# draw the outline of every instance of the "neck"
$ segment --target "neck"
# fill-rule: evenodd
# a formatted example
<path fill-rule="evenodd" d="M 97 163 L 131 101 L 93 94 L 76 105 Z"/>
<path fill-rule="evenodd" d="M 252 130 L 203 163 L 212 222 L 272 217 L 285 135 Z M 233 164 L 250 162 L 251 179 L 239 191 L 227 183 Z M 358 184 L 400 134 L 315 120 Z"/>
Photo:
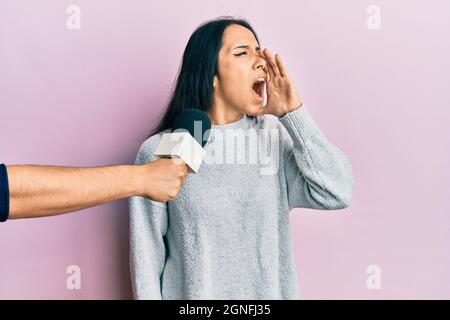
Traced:
<path fill-rule="evenodd" d="M 208 113 L 209 116 L 211 121 L 211 124 L 216 125 L 222 125 L 226 124 L 240 120 L 243 116 L 244 114 L 241 112 L 236 111 L 231 108 L 227 108 L 223 107 L 222 108 L 216 107 L 212 107 L 212 108 Z"/>

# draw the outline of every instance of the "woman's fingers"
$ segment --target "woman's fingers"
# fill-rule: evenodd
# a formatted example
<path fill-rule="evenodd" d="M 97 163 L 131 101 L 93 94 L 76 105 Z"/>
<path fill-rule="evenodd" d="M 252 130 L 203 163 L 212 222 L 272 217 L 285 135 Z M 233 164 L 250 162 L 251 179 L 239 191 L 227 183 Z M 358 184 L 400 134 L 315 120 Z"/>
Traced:
<path fill-rule="evenodd" d="M 271 68 L 273 73 L 274 77 L 280 77 L 281 75 L 274 57 L 268 49 L 267 48 L 263 51 L 265 51 L 267 57 Z"/>
<path fill-rule="evenodd" d="M 265 72 L 266 70 L 268 78 L 267 80 L 270 81 L 273 77 L 273 76 L 270 64 L 269 59 L 266 53 L 266 50 L 268 49 L 263 49 L 263 50 L 262 54 L 266 62 L 266 67 Z"/>
<path fill-rule="evenodd" d="M 263 69 L 267 76 L 267 82 L 269 82 L 271 78 L 270 76 L 268 62 L 267 65 L 263 68 L 265 69 Z"/>
<path fill-rule="evenodd" d="M 278 68 L 282 77 L 286 77 L 287 75 L 287 73 L 283 63 L 279 54 L 276 54 L 275 56 Z"/>
<path fill-rule="evenodd" d="M 264 57 L 266 61 L 266 70 L 269 77 L 268 81 L 272 80 L 274 78 L 274 74 L 270 63 L 269 58 L 266 53 L 267 49 L 264 49 L 263 52 Z"/>
<path fill-rule="evenodd" d="M 270 76 L 268 68 L 268 64 L 267 62 L 263 69 L 264 72 L 267 76 L 267 81 L 269 81 L 270 77 Z M 262 54 L 262 57 L 266 60 L 265 56 Z"/>

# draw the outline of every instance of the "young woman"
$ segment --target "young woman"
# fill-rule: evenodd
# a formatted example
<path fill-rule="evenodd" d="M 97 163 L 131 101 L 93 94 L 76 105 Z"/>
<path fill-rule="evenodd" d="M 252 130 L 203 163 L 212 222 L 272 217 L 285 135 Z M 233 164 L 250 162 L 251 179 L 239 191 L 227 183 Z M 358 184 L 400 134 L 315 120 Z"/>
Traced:
<path fill-rule="evenodd" d="M 253 28 L 244 20 L 223 17 L 202 24 L 191 36 L 185 49 L 181 67 L 171 99 L 161 121 L 149 138 L 142 144 L 135 163 L 146 163 L 155 160 L 154 152 L 164 132 L 168 132 L 177 116 L 184 108 L 193 107 L 206 112 L 211 119 L 212 127 L 206 148 L 206 156 L 198 173 L 188 175 L 178 195 L 166 203 L 135 197 L 130 199 L 130 228 L 132 284 L 135 297 L 141 299 L 298 299 L 296 268 L 289 230 L 289 211 L 294 208 L 307 208 L 333 210 L 347 207 L 351 200 L 353 189 L 353 176 L 350 163 L 343 153 L 326 139 L 301 101 L 294 84 L 279 56 L 259 48 L 259 40 Z M 263 108 L 263 85 L 265 81 L 267 92 L 267 102 Z M 255 155 L 267 154 L 264 161 L 253 161 Z M 245 141 L 236 147 L 235 140 Z"/>

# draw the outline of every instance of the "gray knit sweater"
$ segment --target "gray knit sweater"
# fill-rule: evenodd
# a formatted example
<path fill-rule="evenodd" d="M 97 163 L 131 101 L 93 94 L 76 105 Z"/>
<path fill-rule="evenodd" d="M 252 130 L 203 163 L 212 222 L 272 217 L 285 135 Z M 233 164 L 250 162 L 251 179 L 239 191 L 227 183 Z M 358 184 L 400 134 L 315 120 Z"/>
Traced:
<path fill-rule="evenodd" d="M 345 208 L 350 204 L 354 185 L 351 165 L 345 155 L 335 146 L 328 141 L 304 105 L 280 118 L 269 115 L 256 118 L 245 115 L 239 120 L 225 125 L 213 125 L 205 149 L 207 153 L 198 173 L 188 175 L 183 186 L 175 199 L 167 203 L 158 202 L 137 196 L 130 198 L 130 257 L 133 293 L 136 299 L 298 299 L 296 268 L 289 226 L 289 212 L 294 208 L 310 208 L 324 210 L 333 210 Z M 136 164 L 142 164 L 156 159 L 153 153 L 158 145 L 162 132 L 145 140 L 137 155 Z"/>

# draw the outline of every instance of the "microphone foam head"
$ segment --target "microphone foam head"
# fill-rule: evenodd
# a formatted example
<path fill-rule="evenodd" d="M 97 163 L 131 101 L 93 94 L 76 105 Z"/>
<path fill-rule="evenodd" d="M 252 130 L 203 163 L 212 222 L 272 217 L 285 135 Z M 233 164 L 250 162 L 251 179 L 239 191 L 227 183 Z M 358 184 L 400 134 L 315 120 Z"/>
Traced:
<path fill-rule="evenodd" d="M 172 132 L 178 132 L 185 131 L 189 132 L 194 139 L 203 147 L 204 147 L 209 137 L 211 126 L 211 122 L 207 114 L 200 110 L 193 108 L 186 108 L 179 114 L 175 120 L 174 124 L 172 128 Z"/>

